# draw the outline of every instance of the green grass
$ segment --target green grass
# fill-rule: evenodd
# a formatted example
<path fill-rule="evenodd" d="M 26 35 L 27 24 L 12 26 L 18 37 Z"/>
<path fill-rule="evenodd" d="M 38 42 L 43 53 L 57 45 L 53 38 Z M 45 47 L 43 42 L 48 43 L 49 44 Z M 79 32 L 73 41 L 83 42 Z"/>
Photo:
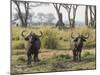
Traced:
<path fill-rule="evenodd" d="M 95 57 L 95 47 L 96 43 L 95 39 L 95 30 L 90 28 L 84 27 L 78 27 L 74 29 L 65 29 L 59 30 L 58 28 L 47 26 L 43 27 L 30 27 L 25 28 L 19 27 L 12 27 L 12 58 L 12 73 L 28 73 L 45 72 L 62 71 L 77 70 L 94 69 L 96 68 Z M 38 36 L 40 34 L 39 31 L 42 31 L 43 33 L 42 37 L 40 37 L 41 43 L 41 48 L 39 53 L 39 57 L 41 61 L 37 63 L 32 62 L 32 64 L 31 66 L 27 66 L 26 63 L 27 63 L 27 59 L 25 47 L 25 43 L 26 44 L 28 43 L 24 41 L 20 34 L 21 34 L 22 30 L 27 30 L 27 32 L 25 32 L 26 35 L 31 31 L 35 32 Z M 73 62 L 72 59 L 72 52 L 70 42 L 71 38 L 71 34 L 72 32 L 86 34 L 84 33 L 89 33 L 89 37 L 85 43 L 82 51 L 82 61 L 80 62 Z"/>
<path fill-rule="evenodd" d="M 17 40 L 13 40 L 12 43 L 12 49 L 24 49 L 25 48 L 25 44 L 24 43 L 26 42 L 18 40 L 16 41 Z"/>
<path fill-rule="evenodd" d="M 23 38 L 21 36 L 21 32 L 24 30 L 28 31 L 24 33 L 27 35 L 30 31 L 31 31 L 35 32 L 38 36 L 40 34 L 39 31 L 42 31 L 43 32 L 43 36 L 40 38 L 42 45 L 41 43 L 41 48 L 54 49 L 59 49 L 57 50 L 64 49 L 71 49 L 70 46 L 71 34 L 72 32 L 84 34 L 87 33 L 89 33 L 89 37 L 85 43 L 84 44 L 84 48 L 94 48 L 96 44 L 95 41 L 95 30 L 90 28 L 84 27 L 78 27 L 74 29 L 69 29 L 59 30 L 58 28 L 47 26 L 43 27 L 34 27 L 28 28 L 16 27 L 12 27 L 12 41 L 13 39 L 12 44 L 12 48 L 15 49 L 23 49 L 24 47 L 24 43 L 23 45 L 24 41 Z"/>
<path fill-rule="evenodd" d="M 64 51 L 66 50 L 57 51 L 59 50 L 52 50 L 54 51 L 46 49 L 42 49 L 40 53 L 39 52 L 39 57 L 41 61 L 37 63 L 32 62 L 32 66 L 28 66 L 26 65 L 27 61 L 27 58 L 25 53 L 17 55 L 15 54 L 13 54 L 12 59 L 12 72 L 15 73 L 29 73 L 44 72 L 49 72 L 58 71 L 62 71 L 77 70 L 81 70 L 90 69 L 94 69 L 96 68 L 95 63 L 96 65 L 95 60 L 95 49 L 85 50 L 82 52 L 82 61 L 80 62 L 73 62 L 72 57 L 72 52 L 70 50 Z M 23 50 L 18 50 L 19 52 L 21 51 L 25 51 Z"/>

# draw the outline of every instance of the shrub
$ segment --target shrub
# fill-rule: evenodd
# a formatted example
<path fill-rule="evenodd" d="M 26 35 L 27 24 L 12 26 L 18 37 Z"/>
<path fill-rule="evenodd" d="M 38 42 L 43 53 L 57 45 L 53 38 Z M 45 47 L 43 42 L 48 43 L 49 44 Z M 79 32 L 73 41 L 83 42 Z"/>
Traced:
<path fill-rule="evenodd" d="M 12 36 L 12 40 L 17 40 L 15 41 L 20 40 L 20 37 L 18 36 Z"/>
<path fill-rule="evenodd" d="M 13 41 L 12 44 L 12 49 L 23 49 L 24 47 L 24 42 L 22 41 Z"/>
<path fill-rule="evenodd" d="M 13 50 L 12 53 L 14 55 L 22 55 L 26 53 L 26 52 L 27 51 L 23 50 L 18 49 L 20 50 L 16 49 L 18 50 Z"/>
<path fill-rule="evenodd" d="M 93 41 L 94 40 L 89 40 L 85 43 L 84 47 L 87 48 L 95 48 L 96 46 L 95 40 Z"/>
<path fill-rule="evenodd" d="M 86 52 L 82 55 L 85 57 L 89 56 L 90 55 L 92 54 L 90 52 Z"/>
<path fill-rule="evenodd" d="M 21 57 L 18 57 L 16 61 L 18 62 L 16 63 L 21 63 L 26 62 L 26 60 L 24 56 L 19 56 Z"/>
<path fill-rule="evenodd" d="M 59 41 L 57 35 L 57 31 L 53 29 L 49 30 L 51 29 L 46 29 L 44 30 L 43 31 L 43 37 L 41 39 L 42 43 L 42 47 L 45 48 L 53 49 L 57 49 L 57 48 L 59 45 Z"/>
<path fill-rule="evenodd" d="M 54 36 L 49 36 L 51 37 L 48 37 L 48 39 L 46 39 L 44 46 L 46 46 L 46 48 L 51 49 L 57 49 L 57 48 L 59 44 L 59 43 L 56 38 L 52 37 Z"/>

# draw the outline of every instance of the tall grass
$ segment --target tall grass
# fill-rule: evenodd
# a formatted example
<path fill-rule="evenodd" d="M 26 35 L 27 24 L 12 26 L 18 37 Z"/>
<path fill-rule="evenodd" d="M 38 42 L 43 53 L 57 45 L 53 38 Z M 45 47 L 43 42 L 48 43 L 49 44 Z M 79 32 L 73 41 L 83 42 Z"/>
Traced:
<path fill-rule="evenodd" d="M 96 37 L 95 39 L 95 31 L 96 30 L 85 27 L 78 27 L 74 29 L 68 29 L 60 30 L 57 28 L 52 27 L 48 26 L 43 26 L 45 27 L 36 27 L 26 28 L 16 27 L 12 27 L 12 41 L 13 39 L 12 44 L 12 48 L 17 49 L 23 49 L 24 47 L 24 43 L 21 36 L 20 35 L 22 31 L 22 30 L 26 30 L 27 32 L 24 34 L 30 33 L 28 32 L 32 31 L 38 35 L 40 34 L 39 31 L 42 31 L 43 33 L 42 37 L 40 38 L 41 42 L 41 48 L 56 49 L 70 49 L 70 45 L 71 35 L 72 32 L 77 33 L 86 34 L 84 33 L 89 33 L 89 37 L 85 43 L 84 48 L 91 48 L 95 47 L 96 43 L 95 42 Z"/>
<path fill-rule="evenodd" d="M 26 42 L 19 40 L 15 41 L 17 40 L 13 40 L 12 43 L 12 49 L 21 49 L 25 48 L 25 44 L 24 43 Z"/>

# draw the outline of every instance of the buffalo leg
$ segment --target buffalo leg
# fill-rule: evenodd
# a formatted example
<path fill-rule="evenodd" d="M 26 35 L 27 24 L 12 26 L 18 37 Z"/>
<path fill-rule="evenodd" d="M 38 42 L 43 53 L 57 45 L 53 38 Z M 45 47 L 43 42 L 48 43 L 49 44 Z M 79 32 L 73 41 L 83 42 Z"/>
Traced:
<path fill-rule="evenodd" d="M 78 51 L 76 51 L 75 56 L 76 56 L 76 60 L 78 60 Z"/>
<path fill-rule="evenodd" d="M 73 49 L 73 61 L 75 61 L 75 53 Z"/>
<path fill-rule="evenodd" d="M 30 52 L 28 50 L 27 54 L 28 62 L 27 63 L 28 65 L 31 64 L 31 60 L 32 56 Z"/>
<path fill-rule="evenodd" d="M 73 60 L 76 61 L 76 52 L 77 51 L 73 50 Z"/>
<path fill-rule="evenodd" d="M 81 61 L 81 50 L 79 53 L 79 61 Z"/>
<path fill-rule="evenodd" d="M 77 53 L 77 61 L 79 61 L 79 50 Z"/>
<path fill-rule="evenodd" d="M 36 62 L 40 61 L 38 57 L 38 51 L 35 51 L 34 54 L 34 62 Z"/>

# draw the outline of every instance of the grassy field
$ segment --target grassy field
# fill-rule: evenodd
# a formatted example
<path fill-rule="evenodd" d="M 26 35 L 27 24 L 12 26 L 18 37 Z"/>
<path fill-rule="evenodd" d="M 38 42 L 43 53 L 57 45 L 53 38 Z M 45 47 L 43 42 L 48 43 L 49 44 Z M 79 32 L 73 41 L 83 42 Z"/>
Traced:
<path fill-rule="evenodd" d="M 78 27 L 73 29 L 69 29 L 59 30 L 58 28 L 47 26 L 44 27 L 30 27 L 32 28 L 28 27 L 27 28 L 17 27 L 12 27 L 12 48 L 15 49 L 23 49 L 24 47 L 24 43 L 26 42 L 22 39 L 21 34 L 21 32 L 24 30 L 26 30 L 25 34 L 27 35 L 30 31 L 32 31 L 38 35 L 41 34 L 38 32 L 42 31 L 43 34 L 41 38 L 40 36 L 41 43 L 41 45 L 42 43 L 41 48 L 54 49 L 58 49 L 60 50 L 65 49 L 69 50 L 70 48 L 71 34 L 73 31 L 76 36 L 78 34 L 76 33 L 84 34 L 88 33 L 89 35 L 89 39 L 88 37 L 87 42 L 84 43 L 84 47 L 87 48 L 94 48 L 96 44 L 95 41 L 96 37 L 95 39 L 95 29 L 84 27 Z"/>
<path fill-rule="evenodd" d="M 32 65 L 30 66 L 26 65 L 27 60 L 25 52 L 25 50 L 14 50 L 13 54 L 11 55 L 13 55 L 12 60 L 12 73 L 29 73 L 44 72 L 49 72 L 62 71 L 77 70 L 83 70 L 94 69 L 96 68 L 95 57 L 95 49 L 92 49 L 88 50 L 90 49 L 86 50 L 88 49 L 83 50 L 82 55 L 82 61 L 80 62 L 73 62 L 72 57 L 72 53 L 70 49 L 69 51 L 67 50 L 68 51 L 64 50 L 57 51 L 59 50 L 52 50 L 54 51 L 46 49 L 41 49 L 39 55 L 39 57 L 41 61 L 37 63 L 32 62 Z"/>
<path fill-rule="evenodd" d="M 74 29 L 65 29 L 59 30 L 58 28 L 46 26 L 44 27 L 29 27 L 25 28 L 17 27 L 12 27 L 12 58 L 12 65 L 11 63 L 12 70 L 11 70 L 13 74 L 18 73 L 28 73 L 45 72 L 49 72 L 62 71 L 79 70 L 83 70 L 94 69 L 96 68 L 95 49 L 96 42 L 95 39 L 95 29 L 93 29 L 85 27 L 78 27 Z M 40 34 L 39 31 L 42 31 L 43 33 L 42 37 L 40 38 L 41 42 L 41 48 L 39 53 L 39 57 L 41 61 L 37 63 L 32 62 L 32 65 L 30 66 L 26 65 L 27 61 L 26 52 L 24 48 L 25 48 L 25 43 L 26 43 L 20 35 L 23 29 L 28 31 L 24 34 L 30 33 L 28 32 L 32 31 L 39 35 Z M 85 43 L 84 44 L 82 55 L 82 61 L 80 62 L 73 62 L 72 57 L 71 44 L 70 46 L 71 34 L 72 32 L 84 34 L 87 33 L 89 33 L 89 37 Z"/>

